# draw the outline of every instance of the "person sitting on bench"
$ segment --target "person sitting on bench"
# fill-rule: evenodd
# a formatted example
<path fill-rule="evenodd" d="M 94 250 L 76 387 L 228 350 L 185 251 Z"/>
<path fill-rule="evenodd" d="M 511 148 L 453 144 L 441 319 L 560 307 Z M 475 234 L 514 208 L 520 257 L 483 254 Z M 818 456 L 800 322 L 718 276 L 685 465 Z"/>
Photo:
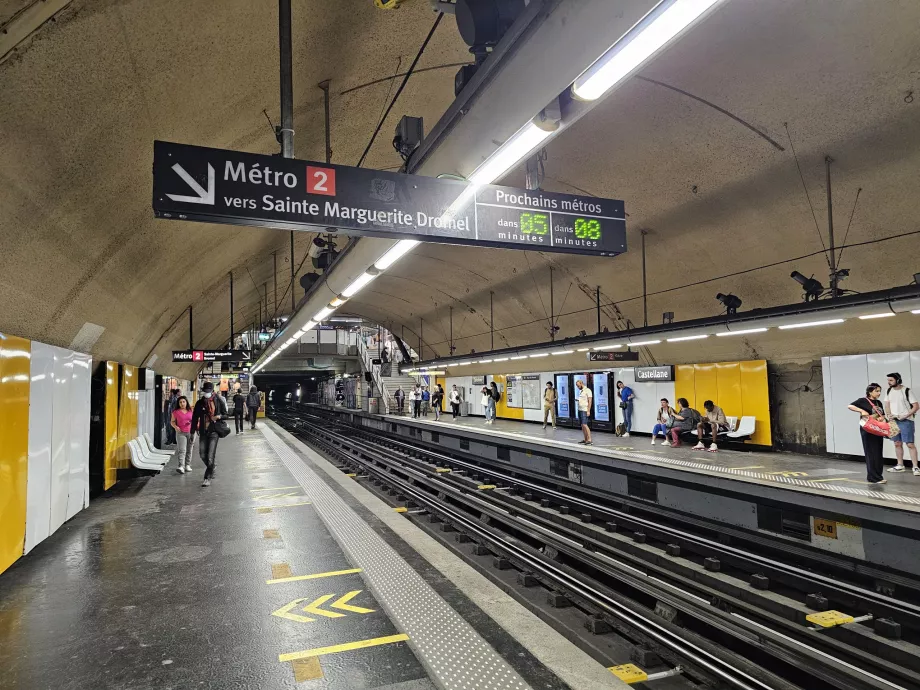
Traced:
<path fill-rule="evenodd" d="M 702 439 L 705 433 L 711 433 L 712 437 L 712 442 L 708 450 L 714 452 L 718 450 L 717 439 L 719 433 L 723 433 L 728 431 L 728 421 L 722 409 L 714 404 L 710 399 L 704 402 L 705 415 L 702 420 L 698 423 L 697 428 L 698 443 L 692 448 L 695 450 L 702 450 L 706 449 Z"/>

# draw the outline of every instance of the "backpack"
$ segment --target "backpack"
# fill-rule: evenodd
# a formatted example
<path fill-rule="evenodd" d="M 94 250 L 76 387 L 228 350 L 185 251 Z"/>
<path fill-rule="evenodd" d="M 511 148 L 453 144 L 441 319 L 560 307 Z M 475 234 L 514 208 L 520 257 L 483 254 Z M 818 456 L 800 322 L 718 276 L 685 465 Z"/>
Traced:
<path fill-rule="evenodd" d="M 910 388 L 905 386 L 905 398 L 908 405 L 910 406 L 913 404 L 910 399 Z M 886 393 L 886 397 L 890 395 L 890 391 L 894 388 L 889 386 Z"/>
<path fill-rule="evenodd" d="M 622 423 L 616 425 L 615 434 L 620 437 L 624 436 L 627 432 L 626 425 Z"/>

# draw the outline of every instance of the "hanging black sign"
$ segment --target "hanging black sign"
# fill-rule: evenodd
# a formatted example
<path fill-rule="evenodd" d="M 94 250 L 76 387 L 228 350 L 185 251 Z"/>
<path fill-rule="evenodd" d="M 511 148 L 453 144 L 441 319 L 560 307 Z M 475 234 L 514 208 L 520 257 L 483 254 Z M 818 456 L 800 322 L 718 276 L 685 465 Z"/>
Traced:
<path fill-rule="evenodd" d="M 173 352 L 172 362 L 239 362 L 251 360 L 251 352 L 248 350 L 220 350 L 216 351 L 200 350 L 182 350 Z"/>
<path fill-rule="evenodd" d="M 463 181 L 412 175 L 155 141 L 153 172 L 153 208 L 156 216 L 162 218 L 312 231 L 339 231 L 352 235 L 607 256 L 626 252 L 625 213 L 623 201 L 488 185 L 479 187 Z"/>
<path fill-rule="evenodd" d="M 588 352 L 588 361 L 595 362 L 618 361 L 639 361 L 639 353 L 632 351 L 627 351 L 623 352 Z"/>

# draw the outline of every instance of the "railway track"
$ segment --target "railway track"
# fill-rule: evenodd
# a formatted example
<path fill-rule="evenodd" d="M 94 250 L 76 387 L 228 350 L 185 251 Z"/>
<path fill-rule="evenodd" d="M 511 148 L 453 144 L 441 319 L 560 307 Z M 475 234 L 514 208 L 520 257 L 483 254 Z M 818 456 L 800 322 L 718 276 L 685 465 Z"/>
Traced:
<path fill-rule="evenodd" d="M 594 628 L 609 629 L 639 647 L 652 650 L 671 666 L 682 668 L 682 682 L 711 688 L 773 689 L 870 688 L 920 688 L 920 655 L 914 641 L 920 628 L 920 606 L 836 576 L 838 570 L 854 572 L 843 563 L 831 563 L 829 575 L 802 567 L 803 548 L 793 553 L 792 563 L 777 559 L 768 543 L 739 544 L 738 534 L 715 534 L 713 525 L 679 525 L 659 514 L 647 515 L 620 501 L 569 492 L 479 461 L 339 424 L 336 420 L 299 412 L 277 411 L 275 417 L 280 423 L 326 456 L 405 503 L 412 519 L 435 519 L 474 544 L 474 553 L 493 554 L 497 567 L 517 569 L 520 582 L 543 585 L 552 596 L 562 596 L 591 617 Z M 801 599 L 809 594 L 849 607 L 849 611 L 897 620 L 905 629 L 904 639 L 887 639 L 874 633 L 869 625 L 854 624 L 818 631 L 806 622 Z M 906 581 L 900 584 L 909 593 L 913 583 Z"/>

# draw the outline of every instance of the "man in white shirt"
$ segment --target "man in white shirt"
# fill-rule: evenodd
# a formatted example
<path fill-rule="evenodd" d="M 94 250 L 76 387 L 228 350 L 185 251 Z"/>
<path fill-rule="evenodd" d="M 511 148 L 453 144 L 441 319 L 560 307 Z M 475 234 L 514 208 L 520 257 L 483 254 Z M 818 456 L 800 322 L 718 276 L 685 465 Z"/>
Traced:
<path fill-rule="evenodd" d="M 592 445 L 591 433 L 589 426 L 590 415 L 593 399 L 593 395 L 590 389 L 586 387 L 583 381 L 577 379 L 576 386 L 579 392 L 577 401 L 578 405 L 578 416 L 584 436 L 584 440 L 579 442 L 579 444 Z"/>
<path fill-rule="evenodd" d="M 903 386 L 901 374 L 895 372 L 887 375 L 889 388 L 884 400 L 885 414 L 897 421 L 901 433 L 893 437 L 897 461 L 896 466 L 887 469 L 892 472 L 905 472 L 903 444 L 907 444 L 912 462 L 914 476 L 920 476 L 920 467 L 918 467 L 918 454 L 915 444 L 915 416 L 920 407 L 910 388 Z"/>

